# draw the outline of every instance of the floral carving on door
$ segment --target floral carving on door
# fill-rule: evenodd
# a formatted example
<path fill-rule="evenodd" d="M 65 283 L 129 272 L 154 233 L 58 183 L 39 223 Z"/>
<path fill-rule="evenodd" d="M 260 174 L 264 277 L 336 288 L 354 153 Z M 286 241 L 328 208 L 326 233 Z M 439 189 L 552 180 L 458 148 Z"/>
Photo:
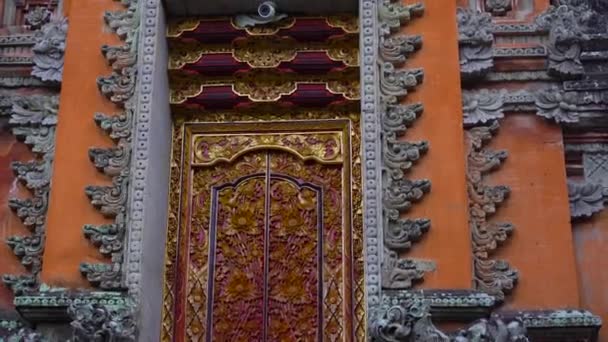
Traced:
<path fill-rule="evenodd" d="M 353 278 L 363 275 L 354 271 L 351 178 L 351 152 L 350 121 L 333 122 L 325 127 L 318 124 L 310 125 L 310 130 L 284 123 L 254 126 L 262 132 L 241 132 L 247 124 L 226 125 L 220 128 L 205 125 L 193 126 L 185 138 L 191 148 L 186 148 L 182 175 L 178 253 L 174 269 L 166 280 L 173 285 L 174 300 L 171 308 L 166 307 L 173 319 L 173 340 L 182 341 L 350 341 L 355 337 L 354 321 L 362 321 L 353 301 Z"/>

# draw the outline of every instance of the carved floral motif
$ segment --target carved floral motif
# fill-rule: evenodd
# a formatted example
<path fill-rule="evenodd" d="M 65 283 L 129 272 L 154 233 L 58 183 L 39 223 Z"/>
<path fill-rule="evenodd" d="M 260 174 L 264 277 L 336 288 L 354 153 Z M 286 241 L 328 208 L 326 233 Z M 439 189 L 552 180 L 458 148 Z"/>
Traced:
<path fill-rule="evenodd" d="M 605 206 L 605 203 L 608 198 L 608 191 L 601 183 L 594 183 L 589 181 L 585 182 L 579 182 L 568 180 L 568 191 L 571 217 L 574 219 L 589 217 L 603 210 Z"/>
<path fill-rule="evenodd" d="M 492 47 L 494 39 L 492 31 L 492 20 L 489 14 L 462 8 L 457 8 L 457 16 L 459 32 L 459 49 L 460 71 L 464 79 L 472 79 L 482 77 L 491 70 L 494 64 Z"/>
<path fill-rule="evenodd" d="M 32 75 L 44 81 L 60 82 L 62 79 L 67 32 L 67 18 L 61 17 L 53 17 L 50 22 L 41 27 L 35 34 L 35 45 L 31 48 L 34 54 L 33 59 L 34 66 L 32 71 Z"/>

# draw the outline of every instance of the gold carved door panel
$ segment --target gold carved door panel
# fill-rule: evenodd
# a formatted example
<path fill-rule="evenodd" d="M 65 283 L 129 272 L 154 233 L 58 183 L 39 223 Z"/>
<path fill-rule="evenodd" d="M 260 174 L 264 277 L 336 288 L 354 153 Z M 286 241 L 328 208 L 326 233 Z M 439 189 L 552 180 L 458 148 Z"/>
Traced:
<path fill-rule="evenodd" d="M 354 255 L 353 250 L 361 251 L 358 241 L 360 225 L 359 216 L 353 214 L 353 180 L 351 122 L 347 120 L 328 120 L 322 122 L 191 125 L 183 130 L 182 166 L 179 183 L 180 201 L 178 210 L 172 210 L 177 216 L 177 245 L 173 261 L 168 254 L 164 320 L 164 339 L 179 341 L 349 341 L 363 336 L 362 260 Z"/>

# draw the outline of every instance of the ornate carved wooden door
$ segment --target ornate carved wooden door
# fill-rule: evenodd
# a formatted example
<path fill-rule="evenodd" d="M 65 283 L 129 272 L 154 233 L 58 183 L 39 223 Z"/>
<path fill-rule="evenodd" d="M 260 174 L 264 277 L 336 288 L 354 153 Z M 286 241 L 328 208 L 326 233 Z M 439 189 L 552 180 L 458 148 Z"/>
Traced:
<path fill-rule="evenodd" d="M 174 340 L 243 341 L 320 341 L 352 340 L 363 317 L 362 296 L 355 296 L 355 290 L 362 287 L 362 271 L 353 258 L 353 229 L 360 231 L 360 222 L 352 214 L 352 159 L 351 123 L 347 119 L 293 123 L 220 124 L 185 126 L 179 209 L 178 230 L 175 269 L 167 279 L 171 301 L 165 312 L 164 328 L 173 329 Z"/>

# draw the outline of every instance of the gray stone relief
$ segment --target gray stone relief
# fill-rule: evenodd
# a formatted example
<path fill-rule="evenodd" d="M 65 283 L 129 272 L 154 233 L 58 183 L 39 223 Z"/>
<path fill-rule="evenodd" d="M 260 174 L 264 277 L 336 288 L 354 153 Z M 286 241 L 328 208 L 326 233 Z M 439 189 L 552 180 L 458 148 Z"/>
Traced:
<path fill-rule="evenodd" d="M 33 65 L 32 76 L 36 77 L 45 82 L 61 82 L 62 78 L 64 61 L 64 54 L 66 45 L 67 29 L 67 18 L 59 16 L 54 16 L 34 34 L 35 43 L 32 49 L 33 55 Z"/>

